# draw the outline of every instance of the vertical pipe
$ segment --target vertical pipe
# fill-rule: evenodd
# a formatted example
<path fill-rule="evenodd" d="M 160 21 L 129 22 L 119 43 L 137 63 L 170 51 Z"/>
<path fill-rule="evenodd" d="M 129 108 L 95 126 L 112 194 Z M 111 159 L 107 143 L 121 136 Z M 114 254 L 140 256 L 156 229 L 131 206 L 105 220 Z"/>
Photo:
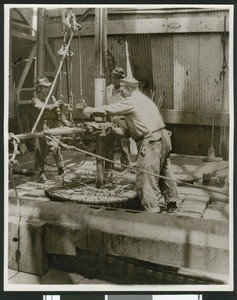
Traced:
<path fill-rule="evenodd" d="M 130 62 L 128 47 L 128 44 L 126 40 L 125 41 L 125 46 L 126 56 L 127 72 L 127 76 L 133 76 Z"/>
<path fill-rule="evenodd" d="M 95 92 L 94 105 L 99 106 L 104 104 L 106 99 L 106 75 L 107 53 L 107 8 L 96 8 L 95 11 Z"/>
<path fill-rule="evenodd" d="M 95 11 L 95 73 L 96 71 L 95 78 L 95 90 L 94 105 L 95 107 L 100 106 L 104 104 L 106 100 L 106 76 L 107 54 L 107 8 L 96 8 Z M 96 181 L 97 188 L 99 188 L 103 185 L 104 181 L 104 174 L 105 164 L 103 160 L 97 158 Z M 96 142 L 96 154 L 103 156 L 104 154 L 104 141 L 103 137 L 98 136 Z"/>
<path fill-rule="evenodd" d="M 37 76 L 39 77 L 44 75 L 45 70 L 44 65 L 45 67 L 45 38 L 44 34 L 45 18 L 45 9 L 43 8 L 38 8 L 37 15 Z"/>

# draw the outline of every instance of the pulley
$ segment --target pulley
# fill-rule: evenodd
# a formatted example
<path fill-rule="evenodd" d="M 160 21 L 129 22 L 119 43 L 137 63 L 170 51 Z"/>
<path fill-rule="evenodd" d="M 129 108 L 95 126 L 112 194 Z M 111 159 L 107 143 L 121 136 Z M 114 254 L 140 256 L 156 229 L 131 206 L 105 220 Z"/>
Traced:
<path fill-rule="evenodd" d="M 67 49 L 67 45 L 65 44 L 63 44 L 58 52 L 59 55 L 64 56 L 66 54 L 68 56 L 72 57 L 74 54 L 74 52 L 73 52 L 68 49 L 68 52 Z"/>
<path fill-rule="evenodd" d="M 81 28 L 81 26 L 76 22 L 76 18 L 71 8 L 66 8 L 68 9 L 63 10 L 63 23 L 66 31 L 67 30 L 80 30 Z"/>

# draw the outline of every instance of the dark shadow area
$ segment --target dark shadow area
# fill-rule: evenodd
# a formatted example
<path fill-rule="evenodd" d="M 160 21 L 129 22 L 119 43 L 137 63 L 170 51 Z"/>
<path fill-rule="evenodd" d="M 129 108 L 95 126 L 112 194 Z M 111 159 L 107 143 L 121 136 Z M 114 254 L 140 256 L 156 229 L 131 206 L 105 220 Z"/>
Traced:
<path fill-rule="evenodd" d="M 76 248 L 76 256 L 61 255 L 55 254 L 49 254 L 48 256 L 49 266 L 60 270 L 74 272 L 90 279 L 99 279 L 107 281 L 114 284 L 123 284 L 127 285 L 136 284 L 184 284 L 182 285 L 191 284 L 223 284 L 222 282 L 202 277 L 203 278 L 179 273 L 179 268 L 161 265 L 126 257 L 121 257 L 105 254 L 100 251 L 89 251 L 82 249 Z"/>

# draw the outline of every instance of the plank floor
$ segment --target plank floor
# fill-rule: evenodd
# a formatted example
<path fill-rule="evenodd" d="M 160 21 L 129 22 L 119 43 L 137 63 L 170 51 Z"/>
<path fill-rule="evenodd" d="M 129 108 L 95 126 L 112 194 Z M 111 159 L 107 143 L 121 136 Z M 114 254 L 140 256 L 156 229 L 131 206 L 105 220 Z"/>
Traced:
<path fill-rule="evenodd" d="M 185 186 L 178 186 L 179 196 L 179 206 L 180 210 L 177 214 L 198 218 L 221 220 L 225 222 L 229 220 L 229 197 L 216 193 Z M 217 188 L 217 190 L 228 191 L 229 185 L 229 176 L 228 162 L 219 160 L 215 162 L 208 163 L 203 161 L 203 157 L 196 157 L 180 155 L 172 155 L 171 159 L 176 179 L 191 178 L 201 185 L 203 173 L 215 172 L 226 177 L 226 185 L 222 188 Z M 63 182 L 62 176 L 57 175 L 57 168 L 51 155 L 47 156 L 46 175 L 48 179 L 44 184 L 40 182 L 37 174 L 31 176 L 17 175 L 13 175 L 14 181 L 17 191 L 19 197 L 31 201 L 37 200 L 44 201 L 50 201 L 45 195 L 45 189 L 57 186 L 61 186 Z M 98 284 L 110 284 L 104 281 L 87 279 L 77 274 L 69 273 L 51 268 L 44 276 L 37 276 L 12 270 L 8 270 L 8 283 L 11 284 Z M 67 152 L 63 152 L 64 157 L 66 174 L 73 180 L 82 174 L 89 177 L 95 176 L 96 161 L 88 156 L 85 161 L 85 156 L 77 153 Z M 17 157 L 19 164 L 17 168 L 34 170 L 34 155 L 31 153 L 26 155 Z M 113 171 L 113 180 L 118 181 L 122 178 L 131 181 L 135 181 L 135 173 L 128 171 L 119 172 Z M 9 185 L 8 196 L 16 197 L 16 192 L 13 186 L 12 176 L 9 176 Z M 165 203 L 162 197 L 160 199 L 160 205 L 165 207 Z"/>
<path fill-rule="evenodd" d="M 204 190 L 196 189 L 194 183 L 193 187 L 185 186 L 178 186 L 179 196 L 179 202 L 178 204 L 180 209 L 179 214 L 186 215 L 192 217 L 210 219 L 225 220 L 229 220 L 229 197 L 221 194 Z M 180 155 L 172 155 L 171 159 L 176 179 L 181 180 L 184 178 L 190 178 L 194 179 L 196 183 L 201 184 L 203 174 L 214 172 L 219 175 L 226 176 L 226 182 L 224 188 L 215 188 L 216 191 L 224 191 L 228 192 L 229 184 L 228 178 L 229 172 L 227 161 L 208 162 L 204 162 L 202 157 L 196 157 Z M 18 192 L 18 196 L 24 199 L 33 200 L 50 201 L 45 195 L 45 190 L 54 187 L 63 185 L 63 177 L 57 174 L 57 168 L 51 155 L 48 155 L 45 172 L 48 179 L 45 183 L 41 183 L 37 174 L 30 176 L 18 175 L 14 174 L 14 181 Z M 94 178 L 95 174 L 96 164 L 95 158 L 87 157 L 85 161 L 85 156 L 74 152 L 64 152 L 65 169 L 67 175 L 72 181 L 81 176 Z M 17 157 L 19 163 L 18 168 L 34 170 L 34 157 L 32 153 L 26 155 Z M 125 178 L 131 182 L 135 180 L 135 173 L 126 170 L 122 172 L 112 171 L 112 181 L 117 182 Z M 12 182 L 11 176 L 9 182 L 9 197 L 16 195 Z M 160 205 L 165 207 L 165 203 L 162 197 L 160 197 Z"/>

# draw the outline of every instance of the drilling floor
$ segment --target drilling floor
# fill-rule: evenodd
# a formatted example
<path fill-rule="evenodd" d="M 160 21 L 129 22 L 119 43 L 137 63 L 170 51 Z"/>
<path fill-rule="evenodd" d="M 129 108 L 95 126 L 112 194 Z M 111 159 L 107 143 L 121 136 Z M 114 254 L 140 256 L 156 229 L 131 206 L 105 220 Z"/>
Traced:
<path fill-rule="evenodd" d="M 183 185 L 178 187 L 180 201 L 179 202 L 180 211 L 179 214 L 197 218 L 211 219 L 225 221 L 229 221 L 229 196 L 204 190 L 196 189 L 194 183 L 193 187 Z M 216 162 L 205 162 L 203 157 L 198 157 L 172 154 L 171 159 L 175 176 L 178 180 L 194 178 L 196 183 L 202 183 L 203 174 L 213 172 L 219 176 L 226 176 L 224 187 L 220 188 L 214 190 L 228 193 L 229 187 L 229 163 L 218 158 Z M 63 181 L 62 176 L 57 174 L 57 168 L 51 155 L 48 155 L 45 173 L 48 179 L 45 183 L 40 182 L 37 174 L 32 176 L 16 175 L 13 176 L 18 195 L 20 198 L 31 201 L 37 200 L 44 201 L 50 201 L 45 195 L 45 190 L 57 186 L 63 186 Z M 108 284 L 108 282 L 88 279 L 82 276 L 53 269 L 50 269 L 46 275 L 40 277 L 11 270 L 8 273 L 8 280 L 9 284 L 81 284 Z M 72 181 L 79 176 L 95 176 L 96 162 L 94 158 L 84 156 L 84 155 L 72 152 L 63 152 L 66 174 Z M 18 169 L 34 169 L 34 155 L 30 153 L 23 156 L 17 156 L 19 162 Z M 135 180 L 135 173 L 126 170 L 122 172 L 112 171 L 112 178 L 115 182 L 125 178 L 131 182 Z M 9 188 L 8 193 L 9 197 L 15 197 L 15 190 L 13 186 L 12 178 L 10 176 L 9 181 Z M 164 205 L 164 201 L 161 196 L 160 205 Z M 133 162 L 134 166 L 137 163 Z"/>
<path fill-rule="evenodd" d="M 229 163 L 218 158 L 216 162 L 205 162 L 203 157 L 180 155 L 172 154 L 171 160 L 176 180 L 193 180 L 196 182 L 191 186 L 178 186 L 180 214 L 188 215 L 188 216 L 200 218 L 222 220 L 229 220 L 229 196 L 217 193 L 220 192 L 226 192 L 228 195 L 229 185 Z M 45 171 L 48 180 L 44 183 L 40 182 L 38 174 L 31 176 L 18 175 L 14 174 L 14 181 L 19 197 L 30 201 L 35 200 L 50 201 L 45 195 L 45 190 L 57 186 L 63 186 L 63 177 L 57 174 L 57 168 L 54 162 L 52 155 L 48 155 Z M 79 178 L 91 178 L 95 177 L 96 163 L 96 159 L 73 152 L 64 152 L 65 169 L 66 175 L 72 182 Z M 208 191 L 195 188 L 195 183 L 202 184 L 203 174 L 213 173 L 219 176 L 226 177 L 224 187 L 211 187 L 215 191 Z M 135 173 L 128 170 L 121 172 L 113 170 L 110 174 L 110 180 L 118 183 L 125 180 L 129 183 L 135 181 Z M 18 169 L 34 170 L 34 158 L 33 154 L 25 154 L 27 155 L 17 157 L 19 162 Z M 16 195 L 12 182 L 12 178 L 9 179 L 9 197 Z M 164 208 L 165 204 L 163 198 L 160 196 L 160 206 Z M 209 188 L 209 187 L 203 184 L 203 188 Z M 137 165 L 134 161 L 132 164 Z M 165 213 L 164 209 L 160 210 Z"/>

